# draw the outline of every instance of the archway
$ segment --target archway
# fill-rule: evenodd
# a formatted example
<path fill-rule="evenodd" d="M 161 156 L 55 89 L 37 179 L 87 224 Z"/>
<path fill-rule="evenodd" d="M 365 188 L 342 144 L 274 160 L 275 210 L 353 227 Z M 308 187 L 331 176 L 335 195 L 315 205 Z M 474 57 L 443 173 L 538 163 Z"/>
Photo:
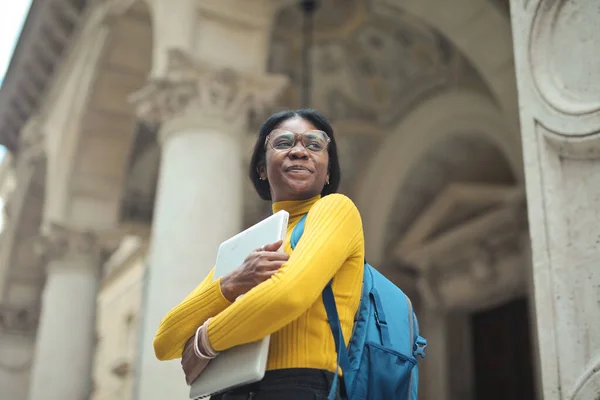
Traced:
<path fill-rule="evenodd" d="M 354 0 L 343 4 L 343 13 L 336 12 L 336 6 L 341 7 L 340 2 L 325 2 L 317 12 L 312 56 L 313 92 L 311 105 L 331 119 L 335 128 L 343 172 L 341 191 L 359 200 L 370 193 L 359 182 L 363 181 L 372 159 L 378 157 L 377 150 L 385 145 L 400 121 L 438 93 L 459 87 L 469 88 L 471 94 L 493 107 L 498 120 L 502 120 L 495 105 L 494 95 L 479 72 L 448 38 L 423 20 L 405 12 L 390 12 L 376 1 Z M 300 22 L 302 18 L 296 4 L 282 9 L 276 19 L 273 31 L 269 67 L 271 71 L 289 75 L 291 84 L 282 99 L 283 106 L 298 107 L 302 73 L 301 64 Z M 378 260 L 371 248 L 368 253 L 373 261 Z"/>
<path fill-rule="evenodd" d="M 367 253 L 373 262 L 379 264 L 384 258 L 388 220 L 392 215 L 396 196 L 409 178 L 413 166 L 440 140 L 461 133 L 476 132 L 485 137 L 498 148 L 503 155 L 511 169 L 512 174 L 519 183 L 522 179 L 522 163 L 520 157 L 520 142 L 507 133 L 509 129 L 504 117 L 492 100 L 485 96 L 471 91 L 457 89 L 438 94 L 423 101 L 408 114 L 404 118 L 381 144 L 372 158 L 371 164 L 364 171 L 356 200 L 362 214 L 366 239 Z"/>
<path fill-rule="evenodd" d="M 127 9 L 120 9 L 118 14 L 107 14 L 107 4 L 91 5 L 89 14 L 49 90 L 36 118 L 45 129 L 38 139 L 39 146 L 47 151 L 44 160 L 30 164 L 25 150 L 20 153 L 17 167 L 19 186 L 12 196 L 8 232 L 4 240 L 7 257 L 1 265 L 5 268 L 0 293 L 2 336 L 8 325 L 10 340 L 0 340 L 0 380 L 5 378 L 11 384 L 0 383 L 1 388 L 14 388 L 15 394 L 6 394 L 11 398 L 28 398 L 30 365 L 35 343 L 42 290 L 46 273 L 44 266 L 46 261 L 38 258 L 34 249 L 41 227 L 52 224 L 78 231 L 95 231 L 104 246 L 104 233 L 120 235 L 121 215 L 121 199 L 127 173 L 127 164 L 136 130 L 136 118 L 127 96 L 144 85 L 151 69 L 152 55 L 152 31 L 149 10 L 144 1 L 128 2 Z M 96 293 L 89 290 L 92 300 L 87 303 L 94 306 Z M 69 313 L 69 309 L 54 309 L 59 313 Z M 106 241 L 109 247 L 115 242 Z M 7 356 L 11 363 L 4 363 Z M 94 318 L 91 308 L 88 314 Z M 45 307 L 43 316 L 50 307 Z M 92 352 L 92 348 L 83 349 Z"/>
<path fill-rule="evenodd" d="M 96 72 L 89 84 L 79 122 L 70 135 L 63 135 L 53 148 L 60 149 L 61 157 L 52 153 L 53 166 L 51 177 L 53 181 L 46 217 L 53 222 L 62 223 L 80 230 L 91 230 L 96 232 L 113 231 L 119 227 L 121 216 L 121 206 L 130 157 L 138 127 L 136 115 L 128 99 L 130 94 L 141 88 L 146 82 L 151 70 L 153 47 L 150 10 L 144 1 L 138 0 L 120 15 L 104 17 L 108 19 L 105 25 L 96 25 L 96 35 L 105 35 L 95 67 Z"/>
<path fill-rule="evenodd" d="M 144 86 L 151 73 L 153 54 L 153 30 L 151 10 L 144 0 L 130 2 L 115 14 L 107 17 L 108 29 L 101 56 L 96 63 L 97 74 L 90 85 L 78 132 L 60 145 L 72 149 L 72 156 L 65 159 L 63 167 L 67 172 L 60 204 L 64 208 L 49 216 L 80 230 L 96 232 L 100 238 L 102 246 L 112 254 L 103 265 L 104 284 L 99 289 L 97 302 L 96 353 L 93 370 L 94 386 L 93 398 L 115 396 L 117 392 L 128 393 L 133 390 L 138 341 L 139 306 L 142 296 L 142 283 L 143 267 L 114 269 L 113 265 L 129 265 L 123 261 L 122 254 L 133 247 L 141 253 L 146 251 L 143 241 L 125 235 L 148 237 L 152 217 L 159 159 L 159 153 L 154 130 L 138 121 L 134 108 L 129 101 L 130 95 Z M 123 334 L 131 339 L 122 349 L 120 339 Z M 126 275 L 124 282 L 113 277 Z M 111 286 L 111 282 L 117 282 L 117 288 Z M 114 261 L 121 257 L 121 263 Z"/>
<path fill-rule="evenodd" d="M 409 178 L 398 194 L 394 208 L 397 214 L 390 218 L 386 238 L 390 238 L 385 251 L 387 261 L 383 265 L 388 275 L 402 277 L 404 269 L 409 269 L 416 278 L 413 282 L 399 281 L 409 288 L 417 287 L 419 292 L 412 291 L 423 334 L 430 340 L 429 354 L 435 363 L 423 362 L 423 398 L 504 398 L 533 399 L 535 383 L 534 378 L 532 336 L 530 331 L 529 302 L 531 295 L 529 280 L 528 239 L 523 190 L 515 184 L 509 166 L 500 152 L 481 135 L 472 133 L 452 136 L 438 142 L 410 169 Z"/>
<path fill-rule="evenodd" d="M 406 115 L 391 135 L 382 142 L 364 176 L 358 198 L 364 224 L 367 243 L 367 256 L 412 297 L 422 322 L 422 331 L 431 339 L 430 353 L 439 363 L 432 364 L 423 363 L 423 398 L 445 399 L 466 396 L 474 381 L 472 358 L 481 355 L 473 349 L 473 335 L 480 335 L 486 330 L 470 331 L 472 313 L 487 310 L 518 298 L 528 299 L 529 293 L 528 281 L 529 265 L 526 249 L 528 245 L 519 143 L 511 136 L 503 113 L 491 99 L 469 90 L 451 90 L 430 97 Z M 453 372 L 442 360 L 457 357 L 464 363 L 461 373 Z M 530 339 L 527 316 L 520 322 L 525 338 Z"/>

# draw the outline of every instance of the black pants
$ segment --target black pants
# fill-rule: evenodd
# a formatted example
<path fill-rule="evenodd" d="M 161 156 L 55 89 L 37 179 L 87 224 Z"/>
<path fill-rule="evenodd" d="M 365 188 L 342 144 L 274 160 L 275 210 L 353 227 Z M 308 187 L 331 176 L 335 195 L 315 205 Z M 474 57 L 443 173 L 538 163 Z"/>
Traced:
<path fill-rule="evenodd" d="M 263 380 L 257 383 L 248 385 L 211 397 L 211 400 L 326 400 L 333 380 L 334 374 L 328 371 L 313 369 L 305 369 L 295 368 L 289 369 L 267 371 Z M 340 388 L 343 384 L 341 377 L 338 381 L 338 393 Z M 336 399 L 341 400 L 339 393 Z"/>

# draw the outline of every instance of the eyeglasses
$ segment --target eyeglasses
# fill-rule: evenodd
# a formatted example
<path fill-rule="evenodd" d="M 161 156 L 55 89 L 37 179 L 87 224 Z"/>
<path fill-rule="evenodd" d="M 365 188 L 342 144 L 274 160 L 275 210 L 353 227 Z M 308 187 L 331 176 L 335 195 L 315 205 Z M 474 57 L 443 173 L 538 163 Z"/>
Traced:
<path fill-rule="evenodd" d="M 296 133 L 282 129 L 274 129 L 267 137 L 265 143 L 266 148 L 267 142 L 274 151 L 288 151 L 295 146 L 299 138 L 306 149 L 314 153 L 320 153 L 326 149 L 331 140 L 325 132 L 318 130 L 310 130 L 303 133 Z"/>

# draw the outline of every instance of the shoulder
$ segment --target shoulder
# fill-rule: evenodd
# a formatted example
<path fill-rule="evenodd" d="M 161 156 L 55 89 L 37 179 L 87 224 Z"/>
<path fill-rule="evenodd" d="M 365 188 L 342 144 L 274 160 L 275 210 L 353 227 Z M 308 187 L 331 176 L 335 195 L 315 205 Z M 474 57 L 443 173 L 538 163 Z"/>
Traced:
<path fill-rule="evenodd" d="M 332 216 L 356 218 L 360 219 L 360 214 L 358 209 L 352 200 L 344 194 L 335 193 L 323 197 L 314 204 L 309 213 L 309 218 L 311 214 L 321 214 L 323 213 L 332 215 Z"/>
<path fill-rule="evenodd" d="M 338 193 L 334 193 L 323 197 L 316 202 L 313 207 L 323 206 L 336 207 L 349 207 L 358 210 L 354 203 L 350 198 L 343 194 Z"/>

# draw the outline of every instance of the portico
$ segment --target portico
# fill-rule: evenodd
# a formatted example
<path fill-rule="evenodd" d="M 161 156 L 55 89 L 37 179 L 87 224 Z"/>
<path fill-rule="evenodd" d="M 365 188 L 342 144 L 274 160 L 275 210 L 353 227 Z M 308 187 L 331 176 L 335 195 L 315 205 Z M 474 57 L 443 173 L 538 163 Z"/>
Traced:
<path fill-rule="evenodd" d="M 343 191 L 355 200 L 363 218 L 369 260 L 410 294 L 430 344 L 420 379 L 423 399 L 479 399 L 502 394 L 511 398 L 533 389 L 539 399 L 590 399 L 600 390 L 598 366 L 600 327 L 597 257 L 598 161 L 597 133 L 600 129 L 596 84 L 599 80 L 597 8 L 592 0 L 576 5 L 536 0 L 507 4 L 499 0 L 446 2 L 438 0 L 325 0 L 315 15 L 311 68 L 313 75 L 311 104 L 333 119 L 343 167 Z M 302 82 L 301 14 L 295 2 L 273 0 L 169 1 L 132 1 L 35 0 L 20 50 L 0 94 L 0 141 L 12 151 L 17 184 L 9 198 L 0 249 L 0 390 L 15 399 L 161 399 L 187 397 L 178 361 L 158 363 L 151 344 L 159 320 L 206 275 L 222 240 L 269 213 L 269 205 L 256 199 L 244 175 L 257 124 L 272 110 L 298 107 Z M 481 372 L 496 356 L 498 370 L 517 347 L 527 353 L 520 369 L 508 368 L 501 392 L 491 376 Z M 96 319 L 97 302 L 125 309 Z M 139 280 L 140 290 L 116 289 L 119 279 Z M 501 356 L 490 354 L 484 338 L 492 339 Z M 136 272 L 126 265 L 136 258 Z"/>

